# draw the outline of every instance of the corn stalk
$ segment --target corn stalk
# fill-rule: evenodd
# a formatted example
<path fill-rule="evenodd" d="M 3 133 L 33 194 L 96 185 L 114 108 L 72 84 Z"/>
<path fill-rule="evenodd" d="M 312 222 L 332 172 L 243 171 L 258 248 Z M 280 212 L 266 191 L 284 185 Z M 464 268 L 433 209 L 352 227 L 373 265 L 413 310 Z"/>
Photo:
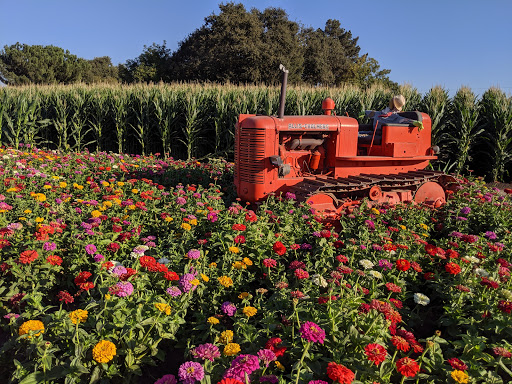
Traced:
<path fill-rule="evenodd" d="M 39 107 L 39 99 L 35 97 L 31 99 L 27 98 L 22 92 L 16 96 L 13 106 L 14 110 L 12 114 L 13 118 L 5 113 L 4 117 L 6 121 L 6 129 L 4 133 L 10 145 L 18 149 L 22 139 L 25 138 L 33 138 L 37 135 L 40 125 L 44 124 L 44 122 L 39 122 L 37 118 Z M 33 144 L 33 142 L 29 142 L 28 144 Z"/>

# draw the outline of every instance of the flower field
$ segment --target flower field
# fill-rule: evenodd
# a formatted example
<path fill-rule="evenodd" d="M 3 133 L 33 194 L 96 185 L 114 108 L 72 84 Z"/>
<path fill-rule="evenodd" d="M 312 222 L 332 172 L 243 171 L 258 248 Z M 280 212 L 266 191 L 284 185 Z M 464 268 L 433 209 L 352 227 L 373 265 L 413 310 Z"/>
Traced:
<path fill-rule="evenodd" d="M 512 202 L 509 194 L 485 187 L 479 180 L 462 182 L 463 190 L 449 196 L 448 203 L 439 209 L 408 205 L 372 208 L 363 206 L 341 219 L 337 230 L 321 223 L 305 203 L 296 202 L 293 195 L 274 197 L 256 208 L 235 199 L 232 183 L 232 164 L 219 160 L 204 163 L 86 151 L 67 153 L 20 146 L 20 149 L 0 148 L 0 374 L 5 383 L 149 383 L 153 384 L 200 383 L 244 384 L 249 383 L 508 383 L 512 381 L 512 292 L 510 276 L 512 237 Z"/>

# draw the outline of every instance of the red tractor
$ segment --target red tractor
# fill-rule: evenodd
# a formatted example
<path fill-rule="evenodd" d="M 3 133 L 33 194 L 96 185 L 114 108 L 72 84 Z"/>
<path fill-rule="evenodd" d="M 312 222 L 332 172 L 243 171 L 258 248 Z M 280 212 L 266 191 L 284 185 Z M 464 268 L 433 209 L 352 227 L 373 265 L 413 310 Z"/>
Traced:
<path fill-rule="evenodd" d="M 365 197 L 370 204 L 409 202 L 424 203 L 438 207 L 446 201 L 446 190 L 453 188 L 456 181 L 453 177 L 437 171 L 425 170 L 431 160 L 436 159 L 437 148 L 431 146 L 431 120 L 427 114 L 414 111 L 399 113 L 404 117 L 422 122 L 424 129 L 408 124 L 383 125 L 380 130 L 373 130 L 371 125 L 359 124 L 356 119 L 344 116 L 337 116 L 333 113 L 335 106 L 332 99 L 327 98 L 322 102 L 323 115 L 309 116 L 284 116 L 284 103 L 286 90 L 287 72 L 282 66 L 283 76 L 278 116 L 249 115 L 241 114 L 236 125 L 235 142 L 235 173 L 234 180 L 238 195 L 242 200 L 254 203 L 264 200 L 268 195 L 290 192 L 299 200 L 306 201 L 327 218 L 334 218 L 360 204 Z"/>

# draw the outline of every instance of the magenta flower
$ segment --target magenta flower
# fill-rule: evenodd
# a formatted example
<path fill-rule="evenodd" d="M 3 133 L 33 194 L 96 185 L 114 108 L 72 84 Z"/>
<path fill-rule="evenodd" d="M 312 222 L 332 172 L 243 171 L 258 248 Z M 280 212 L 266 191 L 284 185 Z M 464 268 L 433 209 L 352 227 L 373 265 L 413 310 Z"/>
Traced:
<path fill-rule="evenodd" d="M 275 354 L 272 350 L 268 349 L 262 349 L 258 351 L 257 355 L 262 362 L 267 368 L 269 366 L 270 362 L 275 361 L 277 358 Z"/>
<path fill-rule="evenodd" d="M 92 255 L 96 253 L 97 249 L 95 245 L 93 244 L 89 244 L 85 246 L 85 250 L 87 254 Z"/>
<path fill-rule="evenodd" d="M 156 381 L 155 382 L 154 384 L 177 384 L 178 382 L 174 375 L 170 374 L 166 374 L 168 375 L 165 375 Z"/>
<path fill-rule="evenodd" d="M 204 376 L 204 370 L 201 364 L 196 362 L 189 361 L 184 363 L 179 367 L 178 374 L 180 380 L 185 384 L 192 384 L 196 381 L 201 381 Z"/>
<path fill-rule="evenodd" d="M 276 384 L 280 381 L 279 380 L 276 375 L 265 375 L 260 378 L 260 383 L 265 383 Z"/>
<path fill-rule="evenodd" d="M 193 250 L 189 250 L 187 254 L 187 258 L 195 260 L 200 258 L 200 251 L 196 249 L 191 249 Z"/>
<path fill-rule="evenodd" d="M 172 297 L 177 297 L 181 295 L 182 293 L 182 292 L 178 287 L 172 286 L 168 288 L 167 288 L 166 292 Z"/>
<path fill-rule="evenodd" d="M 309 342 L 313 343 L 318 342 L 321 344 L 323 344 L 326 335 L 324 330 L 315 323 L 314 322 L 306 321 L 300 328 L 301 337 Z"/>
<path fill-rule="evenodd" d="M 225 301 L 221 306 L 221 310 L 226 314 L 229 316 L 233 316 L 236 312 L 237 309 L 235 305 L 232 303 L 228 301 Z"/>
<path fill-rule="evenodd" d="M 186 273 L 181 276 L 179 281 L 179 285 L 180 285 L 182 291 L 186 293 L 197 288 L 198 287 L 190 283 L 190 281 L 195 279 L 195 275 L 190 273 Z"/>
<path fill-rule="evenodd" d="M 180 198 L 179 196 L 176 200 L 176 204 L 181 205 L 187 204 L 185 203 L 187 202 L 185 198 L 180 196 Z"/>
<path fill-rule="evenodd" d="M 198 346 L 190 351 L 192 355 L 196 358 L 200 358 L 204 360 L 208 359 L 209 360 L 213 362 L 215 359 L 220 357 L 221 355 L 218 347 L 213 344 L 209 343 L 207 343 Z"/>
<path fill-rule="evenodd" d="M 309 384 L 328 384 L 328 382 L 321 380 L 313 380 L 309 382 L 307 383 Z"/>
<path fill-rule="evenodd" d="M 130 282 L 126 281 L 122 281 L 117 283 L 114 286 L 109 288 L 110 293 L 120 297 L 125 297 L 130 296 L 133 292 L 134 288 L 132 284 Z"/>
<path fill-rule="evenodd" d="M 233 360 L 230 368 L 224 373 L 224 378 L 233 378 L 245 382 L 245 375 L 249 376 L 253 372 L 260 368 L 259 363 L 258 357 L 253 355 L 243 354 L 238 356 Z"/>
<path fill-rule="evenodd" d="M 53 242 L 45 242 L 43 245 L 43 250 L 48 251 L 52 251 L 56 249 L 57 245 Z"/>

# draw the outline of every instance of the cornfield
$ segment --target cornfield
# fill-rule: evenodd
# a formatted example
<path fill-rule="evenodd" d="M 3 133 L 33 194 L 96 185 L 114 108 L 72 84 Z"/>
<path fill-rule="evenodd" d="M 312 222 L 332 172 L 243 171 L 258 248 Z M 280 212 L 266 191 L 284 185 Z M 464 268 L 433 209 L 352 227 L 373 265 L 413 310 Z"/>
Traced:
<path fill-rule="evenodd" d="M 158 153 L 165 157 L 186 158 L 224 157 L 232 160 L 234 149 L 234 126 L 240 113 L 275 115 L 278 109 L 280 87 L 187 84 L 109 85 L 95 85 L 0 87 L 0 143 L 18 148 L 22 145 L 29 145 L 69 151 L 109 151 L 148 155 Z M 423 95 L 408 84 L 399 89 L 406 99 L 405 110 L 420 110 L 430 115 L 432 120 L 432 142 L 441 148 L 439 160 L 432 166 L 437 169 L 463 174 L 470 172 L 497 181 L 509 181 L 512 169 L 512 99 L 498 89 L 491 88 L 478 99 L 469 88 L 463 87 L 451 99 L 443 88 L 435 87 Z M 285 115 L 306 115 L 321 114 L 321 103 L 326 96 L 335 100 L 337 113 L 364 120 L 364 109 L 383 109 L 392 95 L 392 91 L 376 87 L 365 90 L 351 87 L 333 88 L 289 86 L 287 93 Z"/>

